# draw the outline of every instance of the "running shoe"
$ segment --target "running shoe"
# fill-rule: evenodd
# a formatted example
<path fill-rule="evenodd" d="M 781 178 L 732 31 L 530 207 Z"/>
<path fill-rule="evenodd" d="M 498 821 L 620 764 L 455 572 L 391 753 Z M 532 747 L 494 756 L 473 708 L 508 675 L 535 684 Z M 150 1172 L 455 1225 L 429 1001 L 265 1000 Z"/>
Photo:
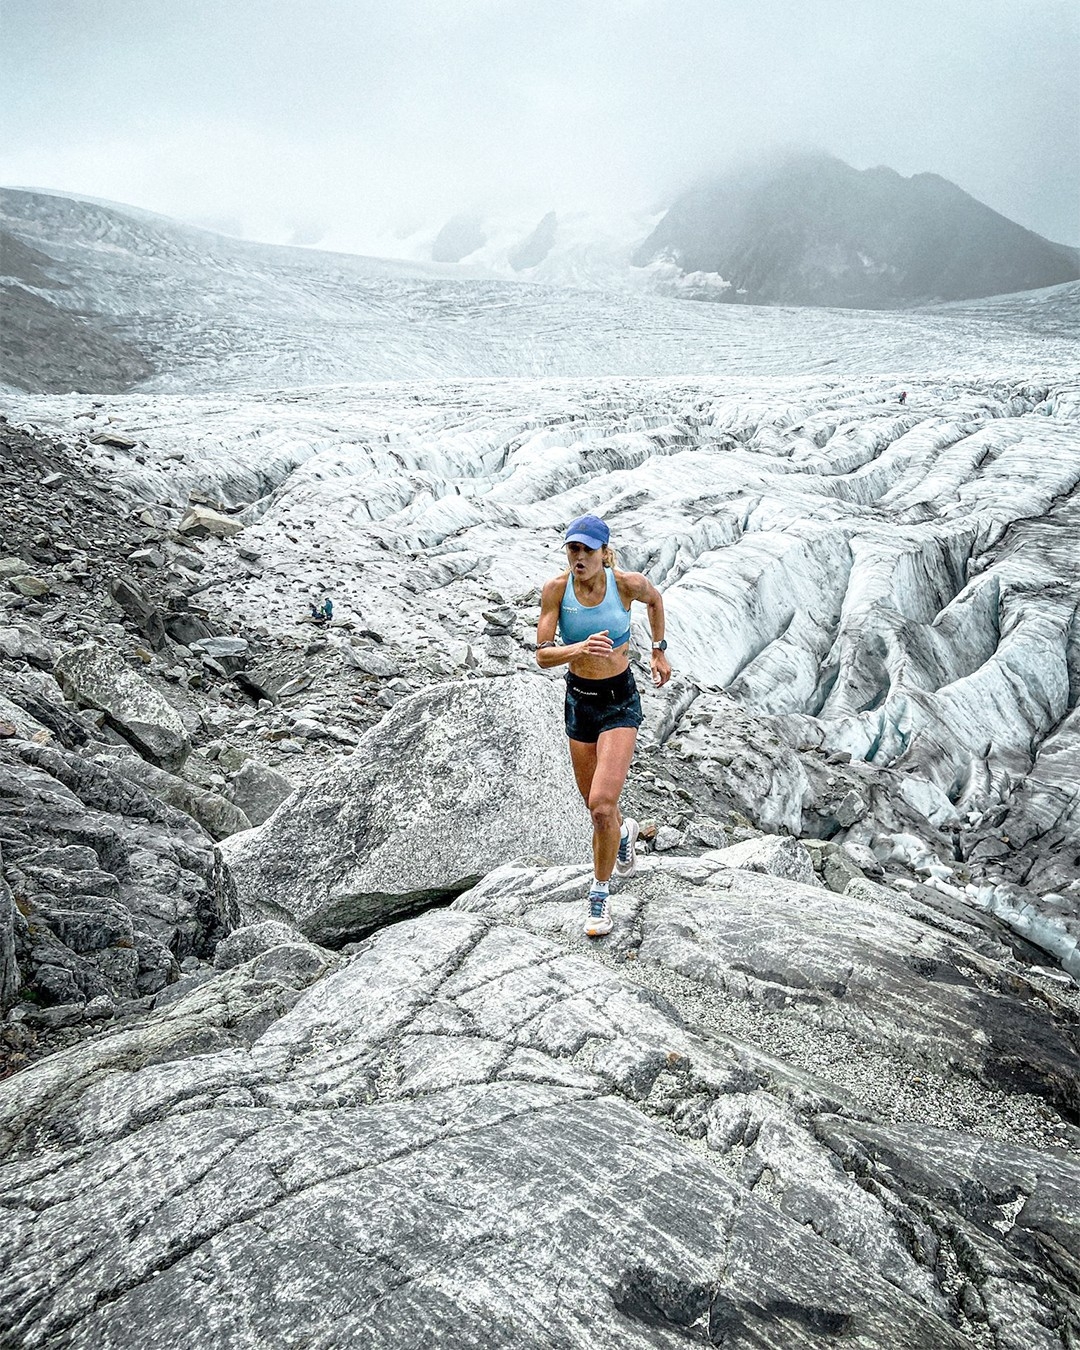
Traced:
<path fill-rule="evenodd" d="M 599 891 L 590 891 L 587 902 L 587 913 L 584 930 L 586 936 L 595 937 L 607 935 L 612 931 L 613 924 L 608 893 Z"/>
<path fill-rule="evenodd" d="M 629 877 L 634 875 L 636 871 L 636 842 L 639 832 L 638 822 L 632 818 L 626 817 L 623 824 L 627 827 L 627 834 L 621 837 L 615 866 L 615 873 L 621 877 Z"/>

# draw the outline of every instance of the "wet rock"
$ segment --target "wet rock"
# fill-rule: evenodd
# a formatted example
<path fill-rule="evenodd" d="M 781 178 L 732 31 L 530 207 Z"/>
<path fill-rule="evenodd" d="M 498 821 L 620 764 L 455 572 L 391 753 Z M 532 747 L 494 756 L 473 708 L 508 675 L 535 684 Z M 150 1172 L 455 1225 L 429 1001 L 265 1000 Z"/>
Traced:
<path fill-rule="evenodd" d="M 152 762 L 168 770 L 178 769 L 191 748 L 188 733 L 180 716 L 153 687 L 127 666 L 119 656 L 107 649 L 89 643 L 69 650 L 57 661 L 55 672 L 68 697 L 85 707 L 95 708 L 105 713 L 110 723 Z"/>
<path fill-rule="evenodd" d="M 333 946 L 389 918 L 460 890 L 509 854 L 537 852 L 560 860 L 588 856 L 588 818 L 574 786 L 565 751 L 559 692 L 553 684 L 533 676 L 432 687 L 401 701 L 379 725 L 363 737 L 353 756 L 296 793 L 262 827 L 224 842 L 222 848 L 247 918 L 285 917 L 296 922 L 308 936 Z"/>

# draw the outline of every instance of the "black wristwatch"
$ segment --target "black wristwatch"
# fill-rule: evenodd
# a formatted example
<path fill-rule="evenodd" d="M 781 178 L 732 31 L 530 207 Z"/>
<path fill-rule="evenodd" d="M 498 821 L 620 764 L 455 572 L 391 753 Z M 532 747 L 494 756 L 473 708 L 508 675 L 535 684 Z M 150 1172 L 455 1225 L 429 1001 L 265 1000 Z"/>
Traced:
<path fill-rule="evenodd" d="M 666 652 L 668 645 L 666 639 L 660 639 L 662 640 L 652 642 L 652 650 L 657 651 Z"/>

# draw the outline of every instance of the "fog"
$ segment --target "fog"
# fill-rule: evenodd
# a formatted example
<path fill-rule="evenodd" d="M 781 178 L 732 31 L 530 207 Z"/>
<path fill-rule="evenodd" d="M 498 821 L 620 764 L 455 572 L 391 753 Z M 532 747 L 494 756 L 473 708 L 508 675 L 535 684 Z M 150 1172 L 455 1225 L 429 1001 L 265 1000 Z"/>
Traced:
<path fill-rule="evenodd" d="M 777 144 L 818 145 L 860 168 L 886 163 L 904 174 L 936 171 L 1019 223 L 1060 242 L 1080 243 L 1080 7 L 1048 0 L 665 0 L 212 0 L 3 0 L 1 183 L 78 192 L 133 204 L 256 238 L 314 243 L 330 236 L 359 248 L 466 210 L 530 213 L 577 208 L 611 212 L 661 208 L 688 181 Z"/>

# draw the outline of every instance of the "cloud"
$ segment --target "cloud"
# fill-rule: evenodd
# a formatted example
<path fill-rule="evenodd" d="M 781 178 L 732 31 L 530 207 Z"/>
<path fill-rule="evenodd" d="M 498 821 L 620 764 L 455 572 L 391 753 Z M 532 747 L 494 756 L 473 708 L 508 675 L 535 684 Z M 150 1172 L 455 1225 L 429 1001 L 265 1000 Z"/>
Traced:
<path fill-rule="evenodd" d="M 904 173 L 936 170 L 1023 223 L 1053 237 L 1076 238 L 1080 140 L 1074 73 L 1080 48 L 1080 19 L 1073 5 L 1042 0 L 910 0 L 901 6 L 874 0 L 579 0 L 305 0 L 4 0 L 6 89 L 0 180 L 90 192 L 181 215 L 240 219 L 251 234 L 277 238 L 314 220 L 385 220 L 507 205 L 540 212 L 553 206 L 652 205 L 697 176 L 778 141 L 815 143 L 862 167 L 885 162 Z"/>

